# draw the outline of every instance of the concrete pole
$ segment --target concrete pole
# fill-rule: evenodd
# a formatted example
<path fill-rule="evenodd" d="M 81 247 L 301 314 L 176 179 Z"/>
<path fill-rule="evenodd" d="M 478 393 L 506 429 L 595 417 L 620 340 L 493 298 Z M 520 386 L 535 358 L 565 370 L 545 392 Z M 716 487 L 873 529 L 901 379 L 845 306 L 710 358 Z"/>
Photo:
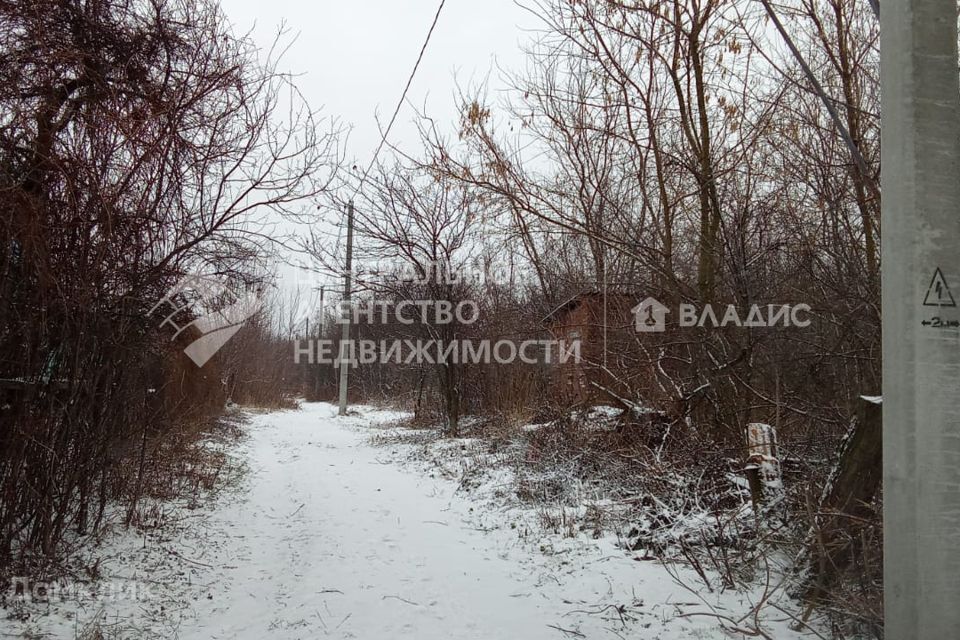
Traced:
<path fill-rule="evenodd" d="M 321 285 L 320 290 L 320 298 L 319 302 L 320 310 L 320 316 L 319 321 L 320 325 L 318 338 L 322 338 L 324 329 L 325 317 L 325 308 L 324 304 L 325 294 L 325 285 Z"/>
<path fill-rule="evenodd" d="M 325 320 L 325 308 L 324 303 L 325 285 L 320 285 L 319 311 L 319 315 L 316 339 L 316 344 L 319 345 L 324 338 Z M 321 367 L 319 362 L 313 371 L 313 399 L 319 398 L 321 378 Z"/>
<path fill-rule="evenodd" d="M 894 640 L 942 640 L 960 637 L 960 335 L 957 296 L 960 291 L 960 89 L 958 85 L 957 14 L 956 0 L 887 0 L 881 6 L 882 151 L 882 263 L 883 373 L 885 637 Z"/>
<path fill-rule="evenodd" d="M 344 290 L 343 299 L 341 304 L 343 316 L 342 335 L 339 352 L 340 363 L 339 390 L 339 416 L 347 415 L 347 399 L 349 360 L 350 352 L 349 346 L 350 334 L 350 316 L 352 255 L 353 235 L 354 207 L 352 199 L 348 205 L 346 252 L 346 263 L 344 275 Z"/>

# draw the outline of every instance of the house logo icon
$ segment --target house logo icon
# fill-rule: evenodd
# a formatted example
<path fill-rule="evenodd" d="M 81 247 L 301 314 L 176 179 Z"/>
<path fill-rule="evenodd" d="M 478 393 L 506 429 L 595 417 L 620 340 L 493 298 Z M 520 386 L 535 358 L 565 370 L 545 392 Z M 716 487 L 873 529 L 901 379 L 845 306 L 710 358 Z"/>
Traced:
<path fill-rule="evenodd" d="M 667 307 L 652 297 L 647 297 L 631 310 L 634 315 L 636 331 L 645 333 L 650 332 L 665 332 L 666 314 L 670 312 Z"/>
<path fill-rule="evenodd" d="M 243 295 L 231 295 L 236 300 L 231 304 L 220 309 L 208 310 L 226 294 L 232 294 L 224 283 L 213 277 L 196 274 L 188 274 L 179 280 L 146 314 L 151 315 L 163 304 L 169 305 L 174 310 L 164 318 L 161 326 L 170 324 L 176 331 L 171 339 L 176 338 L 189 327 L 194 327 L 201 335 L 185 348 L 184 353 L 200 368 L 238 332 L 245 321 L 257 313 L 265 305 L 258 291 L 248 291 Z M 177 314 L 195 305 L 208 312 L 202 316 L 198 311 L 182 325 L 177 325 L 174 319 Z M 187 293 L 193 294 L 189 299 Z"/>

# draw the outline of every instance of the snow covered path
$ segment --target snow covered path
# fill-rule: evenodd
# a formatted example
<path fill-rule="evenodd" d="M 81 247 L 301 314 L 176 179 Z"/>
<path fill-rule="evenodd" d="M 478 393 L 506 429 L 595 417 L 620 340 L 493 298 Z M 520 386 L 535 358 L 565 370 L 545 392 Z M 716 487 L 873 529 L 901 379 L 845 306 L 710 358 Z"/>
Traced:
<path fill-rule="evenodd" d="M 300 411 L 256 417 L 250 444 L 255 475 L 248 498 L 222 515 L 228 537 L 223 561 L 236 567 L 200 606 L 195 624 L 181 630 L 182 638 L 310 638 L 314 637 L 451 639 L 458 638 L 557 638 L 566 635 L 552 626 L 571 628 L 564 615 L 577 606 L 546 598 L 541 592 L 545 578 L 516 556 L 528 557 L 524 549 L 506 547 L 495 537 L 467 526 L 451 503 L 454 486 L 378 460 L 378 450 L 365 443 L 368 435 L 355 427 L 365 419 L 336 419 L 334 406 L 313 403 Z M 595 601 L 603 600 L 610 586 L 602 578 L 596 585 Z M 575 590 L 582 596 L 585 585 L 578 583 Z M 551 576 L 554 568 L 540 567 Z"/>
<path fill-rule="evenodd" d="M 35 608 L 28 619 L 8 628 L 0 620 L 0 637 L 75 638 L 92 618 L 97 618 L 109 638 L 176 638 L 192 640 L 302 640 L 320 638 L 451 640 L 642 638 L 648 640 L 680 640 L 735 637 L 724 632 L 710 610 L 736 620 L 751 609 L 750 597 L 732 592 L 695 594 L 678 584 L 662 564 L 630 558 L 609 539 L 520 536 L 519 513 L 469 501 L 451 481 L 387 459 L 391 452 L 370 445 L 371 423 L 397 416 L 364 408 L 360 416 L 339 418 L 331 404 L 304 404 L 301 410 L 253 415 L 237 453 L 249 468 L 243 487 L 206 507 L 182 513 L 174 530 L 118 533 L 97 551 L 105 578 L 155 586 L 145 601 L 116 600 L 59 603 Z M 799 638 L 782 620 L 763 623 L 771 638 Z M 697 577 L 677 568 L 686 583 L 696 588 Z"/>
<path fill-rule="evenodd" d="M 471 503 L 455 493 L 456 485 L 382 460 L 385 452 L 368 445 L 369 422 L 377 417 L 337 418 L 331 404 L 305 404 L 302 411 L 269 414 L 255 418 L 249 444 L 254 476 L 248 498 L 220 515 L 228 537 L 223 562 L 238 568 L 225 573 L 211 600 L 201 601 L 195 622 L 181 629 L 181 638 L 292 639 L 322 637 L 373 639 L 411 637 L 420 640 L 587 637 L 698 638 L 726 637 L 713 617 L 682 617 L 687 612 L 708 610 L 704 603 L 674 581 L 660 563 L 634 561 L 610 544 L 585 545 L 571 541 L 571 547 L 552 554 L 538 553 L 535 542 L 522 542 L 509 527 L 483 532 L 470 524 Z M 729 593 L 709 605 L 730 615 L 732 607 L 750 609 L 748 603 Z M 611 605 L 626 605 L 627 626 Z"/>
<path fill-rule="evenodd" d="M 485 533 L 465 528 L 450 510 L 449 497 L 452 488 L 377 460 L 377 451 L 365 443 L 366 435 L 349 426 L 361 420 L 335 418 L 334 406 L 306 405 L 304 411 L 261 416 L 252 429 L 252 457 L 257 467 L 248 499 L 223 514 L 229 538 L 227 563 L 239 567 L 226 575 L 191 629 L 181 629 L 183 638 L 305 638 L 326 635 L 345 638 L 555 638 L 563 634 L 546 625 L 559 622 L 562 612 L 550 611 L 535 592 L 528 570 L 513 563 Z"/>

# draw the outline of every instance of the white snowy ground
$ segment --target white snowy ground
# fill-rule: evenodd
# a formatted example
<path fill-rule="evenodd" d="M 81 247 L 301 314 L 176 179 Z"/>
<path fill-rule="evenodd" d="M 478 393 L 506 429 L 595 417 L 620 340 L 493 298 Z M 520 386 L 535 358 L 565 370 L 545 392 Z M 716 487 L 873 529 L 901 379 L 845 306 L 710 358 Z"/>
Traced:
<path fill-rule="evenodd" d="M 682 639 L 740 637 L 723 629 L 710 610 L 737 622 L 760 594 L 693 593 L 675 581 L 663 565 L 634 559 L 607 540 L 576 539 L 565 546 L 535 535 L 522 540 L 510 526 L 509 510 L 482 513 L 486 527 L 476 527 L 478 505 L 457 492 L 455 483 L 385 459 L 387 452 L 369 445 L 370 424 L 397 416 L 364 408 L 357 417 L 338 418 L 332 405 L 304 404 L 302 410 L 254 415 L 238 452 L 251 468 L 243 487 L 232 495 L 219 498 L 209 510 L 199 509 L 163 535 L 115 534 L 99 551 L 104 557 L 99 570 L 108 580 L 136 586 L 139 597 L 102 597 L 79 602 L 68 598 L 24 605 L 27 621 L 0 619 L 0 637 L 76 638 L 91 619 L 98 618 L 107 638 L 262 639 L 354 638 L 375 640 L 410 637 L 418 640 L 607 638 Z M 800 637 L 781 616 L 763 621 L 764 632 L 777 640 Z M 680 576 L 692 587 L 699 581 L 685 571 Z"/>

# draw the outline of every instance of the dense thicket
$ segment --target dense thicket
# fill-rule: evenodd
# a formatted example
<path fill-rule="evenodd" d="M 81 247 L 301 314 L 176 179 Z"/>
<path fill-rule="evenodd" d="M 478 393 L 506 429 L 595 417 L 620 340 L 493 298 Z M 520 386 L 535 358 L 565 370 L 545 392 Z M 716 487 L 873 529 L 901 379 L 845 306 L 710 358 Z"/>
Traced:
<path fill-rule="evenodd" d="M 3 0 L 0 4 L 0 371 L 3 399 L 0 415 L 0 562 L 34 551 L 51 554 L 70 527 L 82 532 L 97 527 L 110 500 L 125 499 L 132 514 L 138 499 L 175 446 L 222 410 L 230 386 L 252 361 L 215 359 L 200 369 L 181 352 L 191 339 L 188 331 L 171 343 L 174 329 L 160 323 L 174 308 L 164 305 L 152 316 L 147 313 L 186 272 L 211 273 L 240 293 L 263 280 L 261 225 L 263 212 L 287 213 L 321 189 L 322 166 L 331 139 L 321 133 L 313 114 L 287 93 L 288 84 L 245 38 L 233 36 L 217 6 L 206 0 Z M 290 108 L 288 121 L 276 120 L 280 101 Z M 176 319 L 179 326 L 191 320 L 189 310 Z"/>

